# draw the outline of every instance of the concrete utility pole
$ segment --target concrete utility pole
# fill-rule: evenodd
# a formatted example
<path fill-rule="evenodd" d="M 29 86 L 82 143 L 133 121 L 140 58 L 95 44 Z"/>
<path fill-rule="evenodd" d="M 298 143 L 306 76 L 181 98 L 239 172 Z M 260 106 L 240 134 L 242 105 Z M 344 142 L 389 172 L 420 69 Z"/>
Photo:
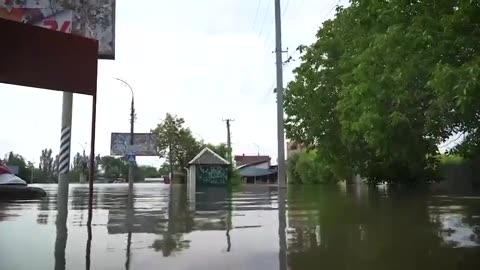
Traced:
<path fill-rule="evenodd" d="M 232 152 L 231 141 L 230 123 L 232 121 L 236 121 L 233 119 L 223 119 L 225 120 L 222 120 L 226 122 L 227 132 L 227 142 L 228 154 L 227 152 L 228 158 L 228 160 L 232 166 L 233 164 Z"/>
<path fill-rule="evenodd" d="M 135 116 L 134 97 L 134 93 L 132 87 L 125 81 L 121 79 L 117 78 L 114 78 L 117 80 L 121 82 L 129 88 L 131 92 L 132 97 L 131 101 L 130 118 L 130 151 L 133 151 L 134 139 L 134 126 Z M 133 188 L 134 178 L 134 163 L 133 161 L 129 161 L 129 169 L 128 178 L 129 188 Z M 128 155 L 133 154 L 131 153 L 126 153 L 128 157 Z"/>
<path fill-rule="evenodd" d="M 61 136 L 58 171 L 58 182 L 57 205 L 58 209 L 62 209 L 66 212 L 68 208 L 68 204 L 69 182 L 68 175 L 70 168 L 71 138 L 72 113 L 73 99 L 73 93 L 63 92 L 62 117 Z M 65 216 L 67 215 L 65 212 Z"/>
<path fill-rule="evenodd" d="M 276 55 L 276 75 L 277 85 L 276 89 L 277 101 L 277 125 L 278 153 L 278 187 L 285 187 L 286 185 L 285 155 L 284 122 L 283 99 L 283 65 L 282 54 L 281 23 L 281 11 L 280 0 L 275 0 L 275 18 L 276 40 L 276 47 L 275 51 Z"/>

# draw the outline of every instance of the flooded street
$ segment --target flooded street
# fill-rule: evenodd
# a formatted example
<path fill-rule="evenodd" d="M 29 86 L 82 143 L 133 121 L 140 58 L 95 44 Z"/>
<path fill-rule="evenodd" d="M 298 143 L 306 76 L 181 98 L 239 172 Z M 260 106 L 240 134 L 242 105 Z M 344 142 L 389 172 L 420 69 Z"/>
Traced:
<path fill-rule="evenodd" d="M 90 229 L 87 225 L 88 211 L 88 185 L 71 184 L 68 219 L 57 216 L 56 185 L 38 185 L 47 191 L 48 197 L 41 200 L 0 202 L 0 270 L 33 269 L 279 269 L 436 269 L 480 269 L 480 196 L 449 196 L 441 194 L 410 193 L 402 194 L 379 189 L 371 190 L 364 186 L 340 187 L 290 186 L 287 193 L 279 195 L 286 198 L 286 204 L 279 204 L 277 187 L 249 186 L 236 190 L 231 194 L 221 187 L 198 190 L 194 200 L 188 200 L 185 186 L 157 184 L 136 184 L 133 196 L 133 207 L 129 207 L 128 186 L 124 184 L 95 184 L 93 223 Z"/>

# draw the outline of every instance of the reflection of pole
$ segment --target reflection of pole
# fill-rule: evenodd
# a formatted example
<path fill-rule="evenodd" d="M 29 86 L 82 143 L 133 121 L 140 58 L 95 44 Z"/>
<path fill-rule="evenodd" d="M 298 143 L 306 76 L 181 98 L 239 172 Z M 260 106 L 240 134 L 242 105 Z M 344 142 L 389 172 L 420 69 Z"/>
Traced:
<path fill-rule="evenodd" d="M 282 188 L 278 188 L 278 212 L 279 226 L 278 230 L 279 240 L 279 270 L 287 270 L 287 254 L 286 231 L 286 189 Z"/>
<path fill-rule="evenodd" d="M 61 141 L 60 145 L 59 164 L 58 187 L 58 203 L 68 203 L 68 174 L 70 167 L 70 157 L 71 135 L 72 116 L 73 94 L 65 92 L 63 94 L 62 118 Z"/>
<path fill-rule="evenodd" d="M 230 252 L 231 250 L 231 241 L 230 232 L 232 228 L 232 197 L 233 195 L 231 190 L 229 190 L 228 197 L 229 195 L 229 200 L 227 200 L 228 205 L 227 210 L 227 229 L 226 233 L 227 239 L 227 252 Z"/>
<path fill-rule="evenodd" d="M 88 235 L 86 249 L 86 270 L 90 270 L 91 258 L 90 260 L 91 249 L 92 231 L 91 224 L 87 224 L 87 231 Z"/>
<path fill-rule="evenodd" d="M 275 0 L 275 16 L 276 38 L 276 65 L 277 77 L 276 75 L 277 83 L 277 128 L 278 150 L 278 187 L 286 187 L 285 159 L 284 124 L 283 99 L 283 69 L 282 52 L 281 25 L 281 13 L 280 0 Z"/>
<path fill-rule="evenodd" d="M 66 266 L 65 251 L 68 234 L 67 225 L 66 225 L 68 213 L 67 208 L 67 204 L 63 204 L 59 203 L 58 205 L 58 209 L 56 221 L 56 237 L 54 253 L 55 261 L 55 270 L 64 270 Z M 68 184 L 67 187 L 68 189 Z"/>
<path fill-rule="evenodd" d="M 126 207 L 127 213 L 127 243 L 126 256 L 125 269 L 128 270 L 130 267 L 131 245 L 132 235 L 132 231 L 134 215 L 133 213 L 134 209 L 133 200 L 134 200 L 133 195 L 133 189 L 129 187 L 127 205 L 127 209 Z"/>

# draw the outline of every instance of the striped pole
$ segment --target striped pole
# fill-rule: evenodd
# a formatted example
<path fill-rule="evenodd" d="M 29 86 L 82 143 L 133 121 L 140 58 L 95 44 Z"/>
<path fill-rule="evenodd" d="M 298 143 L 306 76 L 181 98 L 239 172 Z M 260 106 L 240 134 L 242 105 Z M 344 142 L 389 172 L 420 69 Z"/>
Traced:
<path fill-rule="evenodd" d="M 68 174 L 70 167 L 70 158 L 71 136 L 72 113 L 73 97 L 73 93 L 64 92 L 63 95 L 61 132 L 60 145 L 58 175 L 57 205 L 58 210 L 59 214 L 67 215 L 68 209 L 68 205 L 69 183 Z"/>
<path fill-rule="evenodd" d="M 70 155 L 71 133 L 71 127 L 69 126 L 65 126 L 62 128 L 61 135 L 61 141 L 59 157 L 59 174 L 66 174 L 69 172 L 70 166 Z"/>

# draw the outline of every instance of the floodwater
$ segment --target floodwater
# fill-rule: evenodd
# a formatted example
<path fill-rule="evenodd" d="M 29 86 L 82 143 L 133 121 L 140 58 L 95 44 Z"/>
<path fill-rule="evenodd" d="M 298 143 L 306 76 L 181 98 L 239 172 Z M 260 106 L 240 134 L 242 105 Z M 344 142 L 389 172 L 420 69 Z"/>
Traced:
<path fill-rule="evenodd" d="M 409 269 L 480 269 L 480 196 L 457 196 L 418 192 L 397 193 L 383 189 L 369 189 L 365 186 L 331 187 L 292 187 L 279 193 L 275 187 L 263 186 L 250 186 L 230 193 L 220 188 L 199 189 L 194 199 L 188 199 L 184 186 L 157 184 L 136 184 L 133 195 L 129 197 L 127 184 L 96 184 L 92 227 L 87 226 L 88 212 L 88 187 L 84 185 L 70 185 L 70 196 L 67 219 L 56 208 L 56 185 L 43 185 L 49 196 L 41 200 L 0 202 L 0 270 L 40 269 L 225 269 L 229 270 L 244 269 L 354 269 L 358 270 Z"/>

